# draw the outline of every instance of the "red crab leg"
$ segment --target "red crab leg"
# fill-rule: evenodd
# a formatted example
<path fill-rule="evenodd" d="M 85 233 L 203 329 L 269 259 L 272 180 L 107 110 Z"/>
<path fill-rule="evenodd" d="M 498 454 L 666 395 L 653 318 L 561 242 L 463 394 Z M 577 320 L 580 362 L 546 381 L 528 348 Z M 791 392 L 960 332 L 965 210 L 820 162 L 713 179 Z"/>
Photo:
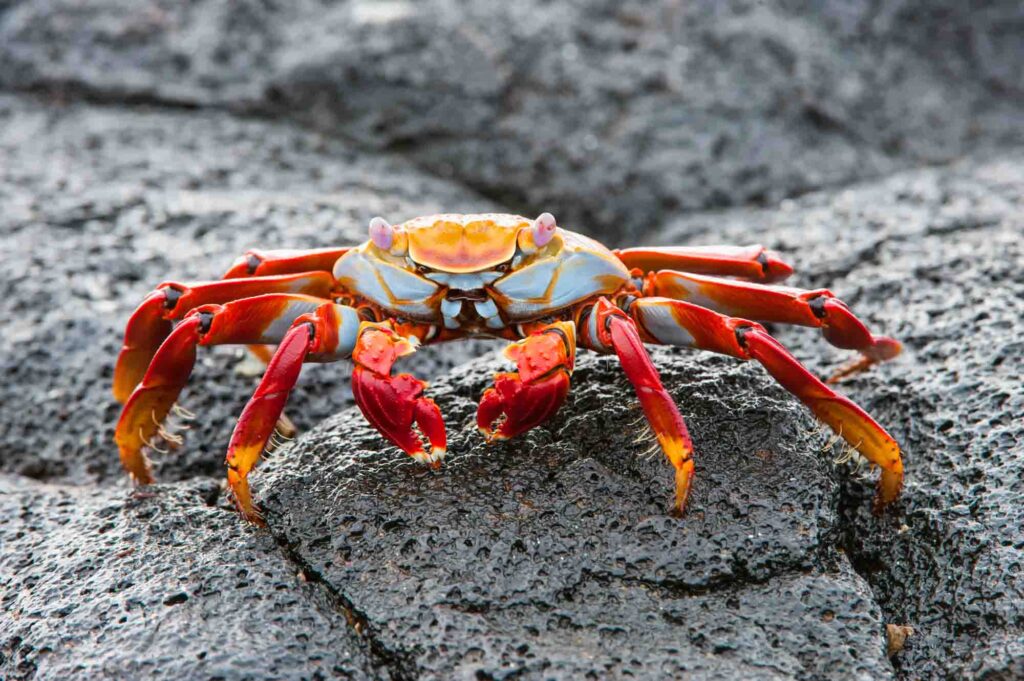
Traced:
<path fill-rule="evenodd" d="M 672 345 L 693 347 L 760 362 L 780 384 L 800 399 L 811 411 L 867 459 L 882 469 L 875 500 L 876 513 L 897 498 L 902 485 L 903 470 L 899 446 L 891 436 L 860 407 L 847 398 L 836 393 L 799 363 L 783 346 L 756 323 L 726 316 L 691 303 L 660 298 L 645 298 L 632 302 L 630 313 L 642 328 L 648 341 Z"/>
<path fill-rule="evenodd" d="M 733 276 L 768 283 L 784 279 L 792 274 L 793 268 L 772 252 L 759 245 L 744 246 L 648 247 L 620 249 L 612 251 L 629 269 L 637 268 L 645 272 L 669 269 L 712 275 Z"/>
<path fill-rule="evenodd" d="M 581 338 L 588 347 L 600 351 L 614 350 L 618 356 L 626 376 L 633 385 L 645 415 L 663 452 L 675 469 L 676 490 L 674 508 L 677 513 L 684 512 L 694 471 L 692 456 L 693 447 L 684 420 L 671 396 L 663 386 L 658 373 L 645 348 L 635 322 L 605 298 L 601 298 L 594 306 L 589 316 L 581 317 Z"/>
<path fill-rule="evenodd" d="M 727 315 L 752 319 L 763 322 L 775 322 L 820 328 L 827 341 L 836 347 L 860 351 L 864 355 L 861 360 L 844 368 L 828 381 L 833 382 L 839 378 L 864 369 L 875 363 L 895 358 L 901 350 L 901 344 L 892 338 L 872 335 L 862 321 L 827 289 L 807 290 L 785 287 L 774 287 L 739 281 L 665 270 L 650 274 L 645 278 L 644 295 L 658 296 L 687 301 Z"/>
<path fill-rule="evenodd" d="M 114 372 L 113 391 L 115 397 L 120 403 L 126 401 L 143 376 L 158 348 L 171 331 L 172 320 L 181 319 L 191 310 L 203 304 L 222 304 L 234 300 L 270 293 L 291 293 L 311 295 L 323 298 L 330 295 L 335 280 L 328 272 L 306 272 L 292 275 L 183 284 L 174 282 L 165 282 L 147 296 L 130 318 L 126 327 L 123 346 L 118 357 Z"/>
<path fill-rule="evenodd" d="M 517 364 L 517 372 L 495 374 L 493 387 L 484 392 L 477 413 L 478 428 L 488 441 L 511 438 L 527 431 L 543 422 L 557 412 L 568 394 L 575 357 L 576 341 L 574 324 L 567 322 L 555 322 L 506 347 L 504 355 Z"/>
<path fill-rule="evenodd" d="M 233 279 L 243 277 L 259 277 L 316 271 L 332 272 L 335 262 L 352 247 L 333 247 L 329 248 L 302 250 L 283 249 L 279 250 L 251 250 L 237 259 L 224 275 L 222 279 Z"/>
<path fill-rule="evenodd" d="M 301 250 L 284 249 L 280 250 L 251 250 L 239 257 L 222 278 L 229 279 L 321 271 L 331 273 L 337 260 L 348 251 L 351 247 L 332 247 L 328 248 Z M 255 357 L 265 364 L 269 363 L 274 353 L 274 346 L 250 345 L 249 349 Z M 281 414 L 282 426 L 294 433 L 295 429 L 285 415 Z"/>
<path fill-rule="evenodd" d="M 142 450 L 156 436 L 162 434 L 162 424 L 188 379 L 194 365 L 197 345 L 233 344 L 278 342 L 294 319 L 324 304 L 324 300 L 309 296 L 290 294 L 269 294 L 230 302 L 223 305 L 205 305 L 195 309 L 172 331 L 159 347 L 143 377 L 126 402 L 115 431 L 115 438 L 125 468 L 138 483 L 149 483 L 154 480 Z"/>
<path fill-rule="evenodd" d="M 285 404 L 299 376 L 304 361 L 331 361 L 351 356 L 360 321 L 354 309 L 326 302 L 317 307 L 315 311 L 298 317 L 284 335 L 268 365 L 259 385 L 245 407 L 235 426 L 226 455 L 227 478 L 236 508 L 250 522 L 262 525 L 262 518 L 253 502 L 247 476 L 258 461 L 278 423 Z"/>
<path fill-rule="evenodd" d="M 418 461 L 439 467 L 446 453 L 447 446 L 445 426 L 440 411 L 434 401 L 421 395 L 427 384 L 406 373 L 391 376 L 391 371 L 396 360 L 415 351 L 414 342 L 398 334 L 389 322 L 363 322 L 352 355 L 354 366 L 352 381 L 353 394 L 357 404 L 367 420 L 383 437 Z M 431 450 L 426 452 L 422 438 L 413 429 L 414 422 L 429 442 Z"/>

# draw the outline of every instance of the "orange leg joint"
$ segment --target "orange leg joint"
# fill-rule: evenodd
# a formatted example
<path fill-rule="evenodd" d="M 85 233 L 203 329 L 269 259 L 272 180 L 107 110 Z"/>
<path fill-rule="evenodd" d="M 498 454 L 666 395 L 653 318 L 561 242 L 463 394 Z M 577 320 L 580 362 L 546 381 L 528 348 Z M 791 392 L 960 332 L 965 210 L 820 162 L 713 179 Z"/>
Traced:
<path fill-rule="evenodd" d="M 477 424 L 480 431 L 488 441 L 512 438 L 533 428 L 554 415 L 562 405 L 568 393 L 575 359 L 576 337 L 574 325 L 568 322 L 556 322 L 534 332 L 525 338 L 506 347 L 504 355 L 517 365 L 518 372 L 499 373 L 494 376 L 494 386 L 484 392 L 477 413 Z"/>
<path fill-rule="evenodd" d="M 352 377 L 352 389 L 357 404 L 367 420 L 383 437 L 418 461 L 439 467 L 447 451 L 446 431 L 440 411 L 434 401 L 422 395 L 426 383 L 406 373 L 391 375 L 393 365 L 398 359 L 415 351 L 415 343 L 398 334 L 389 322 L 362 322 L 352 357 L 355 364 Z M 428 453 L 423 439 L 431 447 Z M 419 433 L 413 427 L 415 423 Z"/>

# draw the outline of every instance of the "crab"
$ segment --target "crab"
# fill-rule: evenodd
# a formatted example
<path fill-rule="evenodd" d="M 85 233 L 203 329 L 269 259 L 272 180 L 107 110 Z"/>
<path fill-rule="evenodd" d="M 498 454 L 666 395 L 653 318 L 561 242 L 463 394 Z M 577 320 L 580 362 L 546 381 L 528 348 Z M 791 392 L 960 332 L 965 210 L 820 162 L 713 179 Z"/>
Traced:
<path fill-rule="evenodd" d="M 252 250 L 238 259 L 220 281 L 161 284 L 143 300 L 128 321 L 113 380 L 113 394 L 124 406 L 114 434 L 123 467 L 137 485 L 154 482 L 146 451 L 158 436 L 181 444 L 164 426 L 193 369 L 198 345 L 246 344 L 267 361 L 265 373 L 241 414 L 226 449 L 227 479 L 235 506 L 247 521 L 263 523 L 246 478 L 286 419 L 282 411 L 304 363 L 351 360 L 353 397 L 365 418 L 388 441 L 425 466 L 439 467 L 447 452 L 445 427 L 439 408 L 424 392 L 426 384 L 408 373 L 394 373 L 395 363 L 421 346 L 477 336 L 509 340 L 504 353 L 517 370 L 495 374 L 493 386 L 484 391 L 475 417 L 480 433 L 490 442 L 519 436 L 554 415 L 566 399 L 578 347 L 617 356 L 662 452 L 676 472 L 672 512 L 683 513 L 694 476 L 693 446 L 684 421 L 645 348 L 645 343 L 687 347 L 755 361 L 863 457 L 881 469 L 873 507 L 878 512 L 898 497 L 904 477 L 900 449 L 894 438 L 854 402 L 836 392 L 827 384 L 899 354 L 899 341 L 874 334 L 831 292 L 778 286 L 794 269 L 760 245 L 609 249 L 590 238 L 558 226 L 549 212 L 532 219 L 506 214 L 448 214 L 419 217 L 394 226 L 378 216 L 369 221 L 369 239 L 358 246 L 305 250 Z M 826 382 L 811 373 L 758 322 L 818 327 L 831 345 L 859 352 L 861 356 Z"/>

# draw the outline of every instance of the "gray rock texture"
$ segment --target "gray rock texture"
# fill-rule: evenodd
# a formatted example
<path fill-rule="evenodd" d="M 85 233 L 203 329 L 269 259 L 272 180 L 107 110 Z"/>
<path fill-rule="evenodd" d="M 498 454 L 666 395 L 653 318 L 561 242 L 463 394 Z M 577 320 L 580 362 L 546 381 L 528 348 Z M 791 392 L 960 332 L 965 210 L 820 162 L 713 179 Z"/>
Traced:
<path fill-rule="evenodd" d="M 845 389 L 894 433 L 904 448 L 908 484 L 900 512 L 889 520 L 905 527 L 894 535 L 879 531 L 867 512 L 867 490 L 847 486 L 840 498 L 845 552 L 859 572 L 868 579 L 889 622 L 913 624 L 915 633 L 894 661 L 903 678 L 1019 678 L 1024 672 L 1022 605 L 1024 601 L 1024 511 L 1022 507 L 1024 447 L 1024 357 L 1020 326 L 1024 315 L 1024 154 L 1017 153 L 986 160 L 969 160 L 948 168 L 904 173 L 885 180 L 784 203 L 781 210 L 746 210 L 688 217 L 675 222 L 657 237 L 665 243 L 712 241 L 761 237 L 792 253 L 808 286 L 830 286 L 876 325 L 904 341 L 906 352 L 881 375 L 870 373 L 845 385 Z M 786 331 L 781 337 L 805 358 L 824 357 L 818 368 L 839 355 L 806 332 Z"/>
<path fill-rule="evenodd" d="M 0 83 L 12 88 L 86 94 L 102 100 L 159 101 L 184 106 L 213 105 L 295 118 L 368 147 L 400 151 L 435 173 L 449 175 L 504 203 L 528 212 L 549 211 L 614 237 L 634 236 L 673 211 L 767 201 L 912 165 L 955 158 L 968 149 L 1022 141 L 1019 122 L 1024 103 L 1024 13 L 1016 0 L 975 3 L 922 1 L 874 2 L 578 2 L 475 3 L 456 0 L 258 3 L 223 0 L 141 2 L 52 0 L 14 3 L 0 16 Z"/>
<path fill-rule="evenodd" d="M 441 473 L 425 471 L 382 442 L 353 409 L 331 418 L 264 468 L 259 481 L 273 534 L 291 546 L 304 567 L 354 604 L 372 637 L 396 657 L 414 660 L 419 675 L 435 678 L 671 678 L 688 673 L 700 678 L 891 678 L 894 672 L 885 655 L 882 615 L 868 585 L 839 551 L 839 487 L 830 456 L 821 452 L 828 439 L 800 405 L 755 368 L 720 358 L 660 351 L 655 356 L 689 424 L 699 455 L 697 479 L 686 519 L 667 516 L 672 490 L 671 466 L 649 451 L 652 438 L 637 438 L 641 413 L 615 358 L 586 355 L 577 365 L 572 396 L 555 419 L 522 439 L 488 447 L 474 428 L 475 403 L 496 368 L 494 360 L 472 362 L 433 384 L 432 391 L 447 417 L 452 454 Z M 879 534 L 896 533 L 891 522 Z"/>
<path fill-rule="evenodd" d="M 0 469 L 39 479 L 79 482 L 120 478 L 120 465 L 108 450 L 119 411 L 109 387 L 127 316 L 159 282 L 216 279 L 247 249 L 340 245 L 362 241 L 369 218 L 376 214 L 415 215 L 463 205 L 468 210 L 490 208 L 489 203 L 446 182 L 427 177 L 402 161 L 364 153 L 289 126 L 237 120 L 221 113 L 195 114 L 75 106 L 48 108 L 30 100 L 0 96 L 0 193 L 4 208 L 0 217 L 0 274 L 8 290 L 0 299 L 0 373 L 0 418 L 5 434 Z M 239 348 L 202 351 L 187 398 L 191 410 L 204 415 L 188 434 L 189 446 L 160 460 L 158 476 L 167 479 L 222 473 L 223 454 L 236 417 L 257 383 L 261 368 Z M 289 412 L 300 427 L 308 427 L 352 401 L 347 388 L 349 366 L 308 366 Z M 429 377 L 472 355 L 471 348 L 456 346 L 446 353 L 424 352 L 418 370 Z"/>
<path fill-rule="evenodd" d="M 1018 2 L 773 3 L 663 2 L 322 2 L 0 0 L 0 514 L 0 679 L 565 679 L 569 678 L 1024 679 L 1024 389 L 1024 70 L 1024 16 Z M 157 459 L 160 485 L 133 491 L 121 473 L 112 437 L 119 409 L 108 387 L 123 325 L 136 303 L 160 281 L 215 278 L 246 248 L 308 247 L 361 241 L 368 217 L 489 210 L 554 211 L 564 225 L 614 243 L 766 243 L 797 265 L 794 286 L 832 288 L 875 329 L 904 341 L 904 355 L 840 386 L 890 430 L 903 446 L 908 480 L 901 501 L 880 519 L 869 514 L 874 474 L 833 463 L 840 451 L 801 406 L 753 364 L 672 349 L 653 350 L 665 381 L 690 425 L 697 450 L 697 476 L 687 517 L 670 518 L 671 467 L 647 449 L 634 396 L 613 359 L 581 353 L 569 401 L 555 419 L 516 441 L 487 447 L 474 428 L 474 403 L 504 361 L 481 344 L 421 349 L 402 366 L 427 379 L 447 418 L 451 452 L 442 471 L 424 470 L 384 443 L 352 408 L 345 365 L 309 366 L 287 407 L 304 434 L 262 464 L 251 477 L 269 529 L 242 526 L 222 492 L 223 454 L 235 418 L 256 383 L 259 366 L 234 347 L 204 351 L 182 403 L 199 416 L 182 449 Z M 816 373 L 827 374 L 849 358 L 810 329 L 773 329 Z M 887 655 L 886 625 L 914 627 L 901 652 Z"/>
<path fill-rule="evenodd" d="M 280 553 L 270 536 L 255 534 L 214 504 L 220 492 L 216 482 L 208 479 L 159 487 L 133 497 L 114 487 L 76 487 L 45 484 L 0 474 L 0 541 L 4 547 L 0 560 L 0 633 L 0 676 L 9 681 L 28 679 L 207 679 L 374 678 L 374 655 L 350 627 L 343 608 Z"/>

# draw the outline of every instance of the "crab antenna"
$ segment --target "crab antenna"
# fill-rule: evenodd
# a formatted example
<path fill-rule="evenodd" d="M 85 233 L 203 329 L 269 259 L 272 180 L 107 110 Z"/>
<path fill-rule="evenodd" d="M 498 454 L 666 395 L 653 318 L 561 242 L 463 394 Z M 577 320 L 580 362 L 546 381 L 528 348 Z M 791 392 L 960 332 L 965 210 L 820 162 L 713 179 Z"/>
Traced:
<path fill-rule="evenodd" d="M 551 213 L 545 212 L 536 218 L 532 226 L 533 238 L 535 244 L 539 247 L 545 246 L 550 241 L 554 234 L 557 225 L 554 217 Z"/>
<path fill-rule="evenodd" d="M 369 225 L 369 235 L 374 244 L 379 248 L 385 250 L 389 250 L 393 244 L 394 234 L 394 229 L 383 217 L 377 216 L 371 219 Z"/>

